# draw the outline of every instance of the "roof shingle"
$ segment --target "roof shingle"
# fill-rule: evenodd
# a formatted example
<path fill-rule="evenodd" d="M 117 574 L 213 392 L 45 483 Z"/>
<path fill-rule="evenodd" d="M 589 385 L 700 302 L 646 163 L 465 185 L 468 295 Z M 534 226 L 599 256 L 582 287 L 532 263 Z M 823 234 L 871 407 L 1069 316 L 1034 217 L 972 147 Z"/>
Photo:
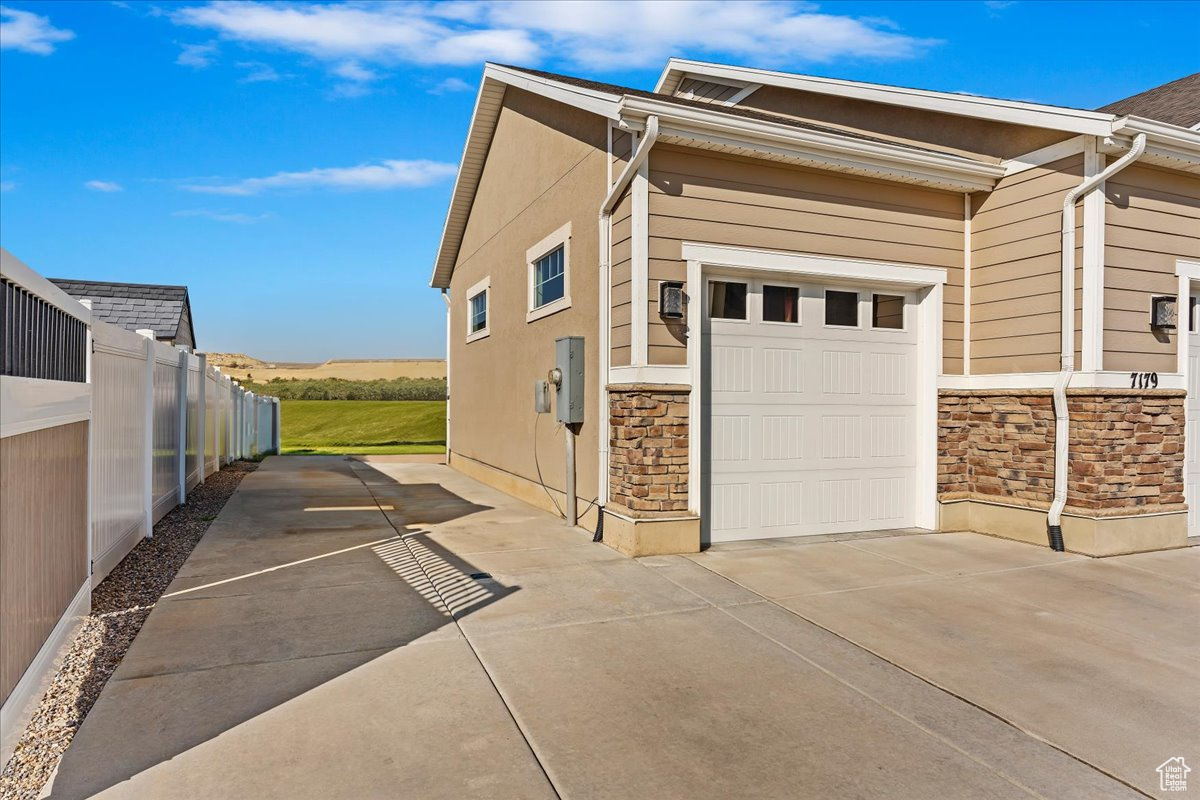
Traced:
<path fill-rule="evenodd" d="M 153 329 L 157 338 L 194 342 L 194 334 L 188 330 L 186 336 L 181 336 L 180 327 L 188 302 L 188 292 L 186 286 L 136 284 L 51 278 L 51 282 L 76 299 L 88 299 L 92 301 L 92 313 L 101 320 L 128 330 Z"/>
<path fill-rule="evenodd" d="M 1129 115 L 1142 117 L 1178 126 L 1190 128 L 1200 124 L 1200 71 L 1102 107 L 1095 110 L 1124 116 Z"/>

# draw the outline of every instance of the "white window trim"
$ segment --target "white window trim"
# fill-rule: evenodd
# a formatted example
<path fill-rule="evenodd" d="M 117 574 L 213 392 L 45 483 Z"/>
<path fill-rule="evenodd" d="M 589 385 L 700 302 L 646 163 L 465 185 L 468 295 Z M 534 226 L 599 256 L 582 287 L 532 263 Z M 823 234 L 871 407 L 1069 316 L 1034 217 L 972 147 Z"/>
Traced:
<path fill-rule="evenodd" d="M 469 343 L 490 336 L 491 310 L 490 276 L 487 276 L 469 289 L 466 294 L 466 342 Z M 487 292 L 485 299 L 485 324 L 483 328 L 475 332 L 471 332 L 471 312 L 472 300 L 482 292 Z"/>
<path fill-rule="evenodd" d="M 568 222 L 526 251 L 528 308 L 526 322 L 532 322 L 571 307 L 570 278 L 571 223 Z M 561 246 L 563 248 L 564 274 L 564 293 L 562 297 L 541 306 L 535 306 L 535 268 L 537 261 Z"/>

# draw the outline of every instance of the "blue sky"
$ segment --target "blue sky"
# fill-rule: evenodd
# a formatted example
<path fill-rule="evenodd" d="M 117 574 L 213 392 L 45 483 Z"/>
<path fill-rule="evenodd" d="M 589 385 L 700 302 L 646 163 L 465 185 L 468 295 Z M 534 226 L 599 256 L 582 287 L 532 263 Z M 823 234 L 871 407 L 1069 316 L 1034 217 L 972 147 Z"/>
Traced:
<path fill-rule="evenodd" d="M 1114 3 L 980 2 L 945 3 L 627 2 L 617 10 L 595 2 L 359 3 L 355 4 L 62 2 L 3 2 L 0 40 L 0 243 L 43 275 L 189 285 L 200 348 L 283 360 L 439 356 L 444 352 L 444 304 L 427 282 L 484 60 L 517 63 L 651 89 L 668 55 L 1091 108 L 1200 69 L 1194 35 L 1200 24 L 1200 3 Z"/>

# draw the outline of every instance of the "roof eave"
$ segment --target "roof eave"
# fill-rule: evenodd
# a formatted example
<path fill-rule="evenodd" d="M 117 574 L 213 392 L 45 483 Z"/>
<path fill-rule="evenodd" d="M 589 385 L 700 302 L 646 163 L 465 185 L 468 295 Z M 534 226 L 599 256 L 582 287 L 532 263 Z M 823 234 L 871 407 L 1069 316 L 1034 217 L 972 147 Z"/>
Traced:
<path fill-rule="evenodd" d="M 630 120 L 632 128 L 638 127 L 636 121 L 652 114 L 660 118 L 661 136 L 711 142 L 724 139 L 723 145 L 761 151 L 777 158 L 786 158 L 832 168 L 959 192 L 990 191 L 1004 172 L 1003 166 L 952 155 L 917 150 L 900 145 L 861 139 L 829 132 L 798 128 L 786 124 L 735 117 L 643 98 L 625 97 L 622 103 L 622 117 Z"/>
<path fill-rule="evenodd" d="M 1148 142 L 1145 154 L 1141 161 L 1187 172 L 1200 174 L 1200 132 L 1183 127 L 1136 116 L 1126 116 L 1114 123 L 1112 136 L 1108 138 L 1110 152 L 1120 152 L 1128 149 L 1132 142 L 1132 137 L 1140 133 L 1146 135 Z"/>
<path fill-rule="evenodd" d="M 673 92 L 684 72 L 709 76 L 715 79 L 731 79 L 817 93 L 926 110 L 954 115 L 1090 135 L 1107 135 L 1117 115 L 1107 113 L 966 95 L 786 73 L 671 58 L 659 80 L 656 91 Z"/>

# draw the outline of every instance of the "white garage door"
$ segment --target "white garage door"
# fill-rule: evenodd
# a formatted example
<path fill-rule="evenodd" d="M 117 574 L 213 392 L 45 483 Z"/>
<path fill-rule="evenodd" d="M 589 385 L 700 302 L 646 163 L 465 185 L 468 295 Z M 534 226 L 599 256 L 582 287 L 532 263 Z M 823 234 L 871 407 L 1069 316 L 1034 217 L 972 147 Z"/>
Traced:
<path fill-rule="evenodd" d="M 703 443 L 705 528 L 709 542 L 913 527 L 916 507 L 917 309 L 915 296 L 895 289 L 829 285 L 706 275 L 702 360 L 705 381 L 701 407 L 709 421 Z"/>

